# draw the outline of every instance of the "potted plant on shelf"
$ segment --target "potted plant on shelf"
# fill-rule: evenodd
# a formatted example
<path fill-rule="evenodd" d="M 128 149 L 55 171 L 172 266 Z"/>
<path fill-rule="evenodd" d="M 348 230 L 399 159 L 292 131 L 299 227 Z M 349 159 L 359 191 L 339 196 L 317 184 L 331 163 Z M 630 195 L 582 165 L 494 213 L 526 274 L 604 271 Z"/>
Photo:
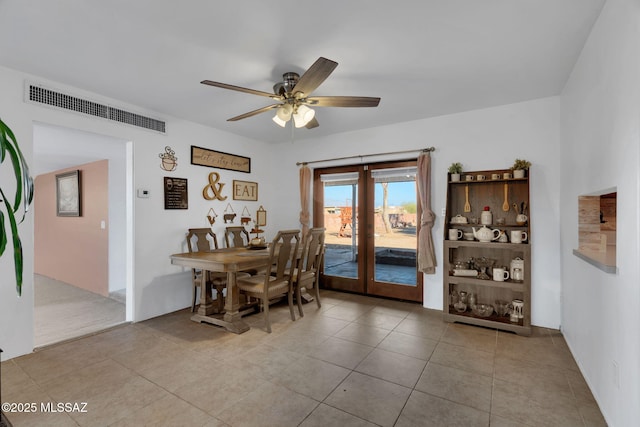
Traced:
<path fill-rule="evenodd" d="M 524 178 L 525 176 L 525 171 L 528 170 L 531 165 L 531 162 L 521 159 L 516 159 L 514 162 L 513 166 L 511 168 L 513 171 L 513 177 L 516 178 Z"/>
<path fill-rule="evenodd" d="M 448 171 L 451 175 L 451 181 L 460 181 L 460 175 L 463 170 L 463 167 L 461 163 L 457 162 L 451 164 L 451 165 L 448 169 Z"/>

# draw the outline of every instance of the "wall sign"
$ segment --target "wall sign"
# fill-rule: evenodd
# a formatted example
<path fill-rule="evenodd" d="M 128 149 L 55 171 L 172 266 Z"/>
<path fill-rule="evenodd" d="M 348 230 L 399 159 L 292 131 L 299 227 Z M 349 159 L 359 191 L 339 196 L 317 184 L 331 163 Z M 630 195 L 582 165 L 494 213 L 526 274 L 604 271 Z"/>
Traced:
<path fill-rule="evenodd" d="M 242 181 L 238 180 L 233 180 L 233 200 L 254 201 L 258 201 L 258 184 L 255 182 Z"/>
<path fill-rule="evenodd" d="M 188 194 L 187 179 L 170 177 L 164 177 L 164 209 L 188 209 Z"/>
<path fill-rule="evenodd" d="M 195 146 L 191 146 L 191 164 L 210 167 L 242 172 L 249 173 L 251 172 L 251 158 L 240 156 L 222 152 L 207 149 Z"/>

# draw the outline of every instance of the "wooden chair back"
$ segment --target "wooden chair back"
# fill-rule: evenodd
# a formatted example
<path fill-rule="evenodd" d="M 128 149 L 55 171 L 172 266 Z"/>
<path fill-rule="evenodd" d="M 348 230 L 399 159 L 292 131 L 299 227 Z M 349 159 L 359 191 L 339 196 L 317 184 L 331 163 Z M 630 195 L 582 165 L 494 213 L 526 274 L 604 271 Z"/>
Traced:
<path fill-rule="evenodd" d="M 322 258 L 323 253 L 324 255 L 325 232 L 325 228 L 318 227 L 318 228 L 310 228 L 304 238 L 303 245 L 303 251 L 300 259 L 299 268 L 299 272 L 318 272 Z"/>
<path fill-rule="evenodd" d="M 243 247 L 248 245 L 250 241 L 250 237 L 247 231 L 244 226 L 228 226 L 225 230 L 225 243 L 227 248 L 234 247 Z"/>
<path fill-rule="evenodd" d="M 189 252 L 208 252 L 215 249 L 218 249 L 217 237 L 210 228 L 189 228 L 187 236 L 187 244 Z"/>
<path fill-rule="evenodd" d="M 291 277 L 284 277 L 292 275 L 293 268 L 296 264 L 300 240 L 300 230 L 282 230 L 277 233 L 270 246 L 269 250 L 270 262 L 265 273 L 267 277 L 271 276 L 273 281 L 289 280 Z M 269 279 L 267 279 L 265 284 L 269 283 Z"/>

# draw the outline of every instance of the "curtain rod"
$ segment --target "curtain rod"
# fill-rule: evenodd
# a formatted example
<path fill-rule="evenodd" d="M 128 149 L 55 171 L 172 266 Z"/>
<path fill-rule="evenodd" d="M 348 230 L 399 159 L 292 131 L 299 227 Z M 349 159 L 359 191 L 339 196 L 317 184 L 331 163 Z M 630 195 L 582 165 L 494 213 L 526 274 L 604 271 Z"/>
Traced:
<path fill-rule="evenodd" d="M 413 150 L 399 151 L 383 153 L 372 154 L 358 155 L 343 157 L 321 160 L 312 161 L 304 162 L 297 162 L 296 164 L 297 166 L 324 162 L 349 159 L 369 157 L 400 154 L 419 152 L 431 152 L 435 151 L 435 147 L 430 147 L 420 150 Z"/>

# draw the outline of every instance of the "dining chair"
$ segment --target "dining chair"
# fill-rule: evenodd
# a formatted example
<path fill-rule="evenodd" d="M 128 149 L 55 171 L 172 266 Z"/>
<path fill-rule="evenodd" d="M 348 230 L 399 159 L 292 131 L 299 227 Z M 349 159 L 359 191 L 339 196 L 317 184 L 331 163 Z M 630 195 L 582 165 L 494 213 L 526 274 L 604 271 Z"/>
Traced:
<path fill-rule="evenodd" d="M 210 228 L 189 228 L 186 239 L 189 252 L 209 252 L 218 248 L 217 237 Z M 219 273 L 209 272 L 206 279 L 207 292 L 211 292 L 211 286 L 215 286 L 216 292 L 217 309 L 220 314 L 224 309 L 224 299 L 223 290 L 226 286 L 226 273 Z M 192 279 L 193 287 L 191 312 L 195 312 L 197 297 L 197 292 L 201 287 L 201 282 L 203 278 L 202 270 L 196 269 L 192 269 Z"/>
<path fill-rule="evenodd" d="M 234 247 L 244 247 L 248 245 L 250 241 L 250 236 L 244 226 L 228 226 L 225 230 L 225 243 L 227 248 Z"/>
<path fill-rule="evenodd" d="M 303 239 L 302 251 L 292 277 L 295 295 L 300 316 L 304 317 L 301 301 L 301 292 L 303 287 L 307 291 L 314 290 L 314 296 L 319 309 L 321 306 L 319 288 L 320 267 L 322 262 L 325 250 L 325 228 L 320 227 L 309 229 Z"/>
<path fill-rule="evenodd" d="M 300 230 L 281 230 L 276 235 L 269 247 L 269 260 L 264 273 L 245 278 L 238 278 L 237 283 L 238 289 L 250 297 L 261 300 L 265 319 L 266 330 L 271 334 L 271 325 L 269 315 L 269 302 L 278 297 L 287 296 L 291 318 L 295 322 L 295 316 L 293 306 L 293 283 L 291 279 L 291 266 L 295 266 L 300 240 Z"/>

